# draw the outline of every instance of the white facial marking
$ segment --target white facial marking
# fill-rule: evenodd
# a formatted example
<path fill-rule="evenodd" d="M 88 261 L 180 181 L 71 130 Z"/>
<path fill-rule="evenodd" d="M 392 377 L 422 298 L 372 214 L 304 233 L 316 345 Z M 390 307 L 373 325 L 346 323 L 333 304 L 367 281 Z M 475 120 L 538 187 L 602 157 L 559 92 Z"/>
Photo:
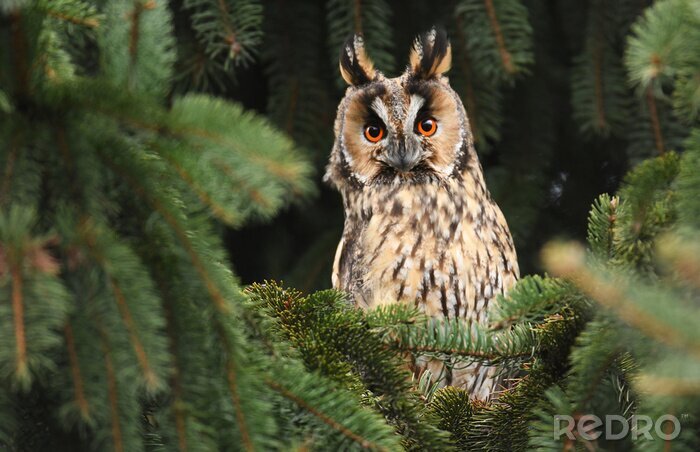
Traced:
<path fill-rule="evenodd" d="M 387 127 L 390 125 L 389 119 L 389 115 L 387 107 L 381 98 L 376 97 L 373 101 L 370 107 L 379 117 Z"/>
<path fill-rule="evenodd" d="M 416 94 L 411 95 L 411 96 L 404 126 L 404 131 L 406 135 L 412 133 L 417 114 L 424 104 L 426 99 Z"/>

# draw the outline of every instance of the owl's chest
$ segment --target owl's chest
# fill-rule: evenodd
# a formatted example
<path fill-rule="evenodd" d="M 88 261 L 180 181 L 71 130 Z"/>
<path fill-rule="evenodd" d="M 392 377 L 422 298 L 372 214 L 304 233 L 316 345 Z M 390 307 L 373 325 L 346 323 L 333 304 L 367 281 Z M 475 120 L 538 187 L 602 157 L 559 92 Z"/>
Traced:
<path fill-rule="evenodd" d="M 428 314 L 479 319 L 479 314 L 495 294 L 503 291 L 505 274 L 511 265 L 507 258 L 510 237 L 500 237 L 496 232 L 498 215 L 491 211 L 493 204 L 485 198 L 482 203 L 459 186 L 445 187 L 421 186 L 396 190 L 384 197 L 375 197 L 371 209 L 371 215 L 358 232 L 357 267 L 355 274 L 359 301 L 369 307 L 388 303 L 401 302 L 413 303 Z"/>

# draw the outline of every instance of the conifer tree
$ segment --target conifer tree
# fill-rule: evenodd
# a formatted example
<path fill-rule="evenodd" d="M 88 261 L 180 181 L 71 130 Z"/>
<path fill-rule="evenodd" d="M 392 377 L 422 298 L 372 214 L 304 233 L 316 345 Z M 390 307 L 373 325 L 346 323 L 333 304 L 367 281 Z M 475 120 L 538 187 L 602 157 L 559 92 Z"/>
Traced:
<path fill-rule="evenodd" d="M 9 0 L 0 5 L 0 443 L 9 450 L 403 450 L 697 450 L 700 446 L 700 337 L 697 326 L 700 279 L 700 78 L 700 12 L 694 0 L 555 2 L 500 0 L 423 3 L 410 10 L 393 1 L 311 2 L 109 0 Z M 349 31 L 361 31 L 378 66 L 389 74 L 397 72 L 412 35 L 435 22 L 444 24 L 452 37 L 455 64 L 451 76 L 466 105 L 491 187 L 510 221 L 520 251 L 539 253 L 534 231 L 558 215 L 576 172 L 561 166 L 558 160 L 582 158 L 598 172 L 597 155 L 631 166 L 618 189 L 591 198 L 584 245 L 576 241 L 551 242 L 540 255 L 548 275 L 528 274 L 490 312 L 490 326 L 475 328 L 463 321 L 430 319 L 413 307 L 392 305 L 366 312 L 351 307 L 345 294 L 329 290 L 306 293 L 268 280 L 244 288 L 232 272 L 222 231 L 268 220 L 290 203 L 308 202 L 286 218 L 323 232 L 297 261 L 281 244 L 289 222 L 268 229 L 277 238 L 259 251 L 290 275 L 292 284 L 313 288 L 329 262 L 341 213 L 325 207 L 325 193 L 312 202 L 314 169 L 325 163 L 339 88 L 334 70 L 338 45 Z M 429 373 L 413 382 L 405 365 L 406 356 L 448 360 L 455 365 L 476 362 L 500 365 L 513 380 L 496 401 L 475 403 L 462 388 L 436 388 Z M 676 440 L 663 439 L 673 424 L 648 431 L 651 438 L 588 439 L 576 425 L 569 436 L 553 434 L 555 415 L 577 419 L 586 414 L 678 418 L 682 428 Z M 563 64 L 551 37 L 566 40 L 573 67 Z M 248 86 L 265 86 L 266 96 L 247 96 Z M 232 257 L 249 255 L 234 247 Z M 570 26 L 585 17 L 585 27 Z"/>

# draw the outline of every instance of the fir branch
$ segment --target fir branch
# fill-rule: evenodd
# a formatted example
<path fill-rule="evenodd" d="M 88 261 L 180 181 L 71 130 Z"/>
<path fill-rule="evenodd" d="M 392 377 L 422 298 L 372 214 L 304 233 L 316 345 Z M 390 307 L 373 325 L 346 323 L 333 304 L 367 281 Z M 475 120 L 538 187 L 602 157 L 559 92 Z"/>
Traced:
<path fill-rule="evenodd" d="M 228 318 L 231 310 L 220 289 L 208 271 L 189 238 L 188 234 L 177 219 L 159 199 L 149 195 L 147 190 L 134 178 L 120 167 L 117 162 L 110 160 L 108 156 L 104 156 L 109 167 L 119 172 L 136 193 L 150 204 L 163 218 L 173 230 L 180 243 L 189 256 L 192 264 L 203 282 L 215 309 L 219 315 L 215 319 L 215 328 L 221 341 L 224 345 L 225 376 L 227 383 L 229 396 L 233 406 L 237 421 L 237 425 L 245 450 L 254 450 L 253 444 L 239 394 L 238 377 L 238 371 L 231 355 L 232 344 L 220 317 Z"/>
<path fill-rule="evenodd" d="M 511 54 L 506 47 L 504 37 L 501 28 L 494 6 L 493 0 L 484 0 L 485 9 L 486 9 L 492 31 L 495 38 L 496 42 L 503 66 L 508 74 L 512 74 L 516 71 L 514 66 L 513 66 Z"/>
<path fill-rule="evenodd" d="M 95 235 L 95 231 L 88 228 L 89 227 L 78 227 L 79 232 L 83 237 L 84 242 L 90 255 L 101 267 L 105 273 L 120 315 L 130 339 L 135 355 L 142 370 L 147 388 L 151 391 L 155 391 L 161 384 L 160 378 L 152 368 L 141 338 L 136 326 L 120 283 L 110 271 L 111 266 L 103 252 L 99 249 L 98 240 Z"/>
<path fill-rule="evenodd" d="M 476 70 L 468 48 L 468 42 L 464 30 L 464 19 L 460 14 L 453 18 L 455 22 L 452 41 L 453 49 L 453 71 L 451 72 L 450 83 L 462 96 L 473 136 L 474 142 L 481 153 L 487 150 L 491 141 L 498 141 L 501 135 L 499 130 L 503 120 L 501 112 L 502 96 L 502 88 L 497 80 L 483 76 L 482 71 Z"/>
<path fill-rule="evenodd" d="M 444 320 L 429 318 L 423 323 L 412 325 L 406 325 L 398 330 L 398 334 L 393 337 L 389 336 L 386 340 L 389 347 L 401 352 L 408 352 L 418 356 L 433 356 L 443 359 L 451 358 L 461 361 L 471 361 L 475 360 L 492 363 L 508 360 L 526 359 L 532 356 L 535 339 L 530 327 L 518 325 L 510 330 L 496 333 L 490 333 L 480 325 L 457 319 Z"/>
<path fill-rule="evenodd" d="M 350 441 L 364 449 L 375 450 L 392 450 L 398 447 L 398 439 L 382 419 L 359 405 L 348 397 L 338 394 L 329 397 L 333 392 L 332 388 L 325 382 L 323 377 L 311 374 L 303 375 L 293 375 L 287 371 L 280 373 L 287 377 L 267 380 L 266 384 L 283 396 L 311 414 L 324 424 Z M 334 416 L 330 414 L 331 410 L 336 413 L 343 414 Z"/>
<path fill-rule="evenodd" d="M 684 0 L 669 0 L 662 2 L 655 2 L 654 6 L 648 8 L 632 27 L 632 35 L 628 40 L 625 56 L 625 63 L 628 70 L 630 81 L 638 88 L 640 93 L 645 93 L 647 89 L 651 88 L 658 93 L 662 85 L 671 81 L 676 74 L 677 67 L 683 58 L 682 50 L 690 23 L 686 19 L 694 15 L 691 9 L 691 2 Z"/>
<path fill-rule="evenodd" d="M 175 60 L 174 40 L 171 29 L 171 15 L 165 2 L 152 0 L 115 0 L 108 3 L 104 9 L 105 26 L 99 28 L 98 33 L 100 46 L 103 50 L 101 61 L 103 73 L 117 86 L 125 87 L 129 91 L 161 97 L 167 93 L 172 77 L 172 67 Z"/>
<path fill-rule="evenodd" d="M 15 341 L 16 359 L 15 370 L 17 377 L 20 381 L 25 381 L 29 379 L 27 364 L 27 349 L 25 331 L 24 305 L 23 296 L 23 277 L 21 271 L 17 263 L 10 263 L 10 271 L 12 286 L 12 295 L 11 293 Z"/>
<path fill-rule="evenodd" d="M 99 28 L 102 18 L 98 13 L 94 5 L 83 1 L 61 1 L 41 0 L 36 3 L 36 8 L 52 18 L 72 24 L 90 28 Z"/>
<path fill-rule="evenodd" d="M 19 149 L 19 140 L 20 142 L 19 134 L 15 133 L 10 140 L 9 149 L 6 153 L 5 165 L 2 183 L 0 186 L 0 205 L 5 204 L 9 201 L 9 194 L 13 179 L 13 173 L 16 161 L 18 157 Z"/>
<path fill-rule="evenodd" d="M 434 426 L 423 422 L 418 407 L 418 396 L 411 387 L 408 378 L 408 370 L 395 352 L 384 347 L 380 334 L 372 331 L 369 324 L 364 320 L 362 311 L 348 307 L 342 294 L 334 291 L 322 291 L 305 298 L 295 291 L 282 289 L 273 282 L 263 285 L 253 285 L 249 290 L 254 299 L 266 309 L 272 317 L 278 319 L 278 326 L 284 335 L 301 354 L 307 367 L 319 372 L 337 382 L 348 384 L 348 373 L 355 373 L 375 398 L 375 406 L 395 427 L 409 447 L 435 448 L 448 447 L 445 434 Z"/>
<path fill-rule="evenodd" d="M 84 421 L 89 420 L 91 408 L 85 394 L 83 378 L 80 368 L 72 326 L 70 322 L 66 322 L 64 329 L 65 342 L 68 353 L 69 361 L 74 388 L 75 402 L 79 409 L 80 414 Z"/>
<path fill-rule="evenodd" d="M 181 244 L 188 255 L 193 265 L 204 284 L 216 310 L 222 314 L 229 314 L 229 308 L 219 289 L 212 278 L 206 270 L 202 260 L 196 251 L 185 228 L 179 222 L 176 217 L 164 203 L 159 199 L 151 195 L 141 183 L 109 156 L 102 153 L 100 155 L 104 160 L 108 167 L 116 172 L 129 184 L 136 194 L 150 205 L 161 215 L 168 225 L 172 228 Z"/>
<path fill-rule="evenodd" d="M 377 68 L 383 72 L 390 73 L 395 68 L 395 61 L 393 53 L 393 31 L 392 20 L 393 14 L 390 6 L 386 0 L 355 0 L 351 1 L 337 0 L 332 0 L 326 3 L 326 15 L 329 33 L 328 39 L 329 51 L 333 68 L 337 68 L 338 62 L 338 53 L 346 39 L 354 33 L 362 35 L 367 52 Z M 336 80 L 339 86 L 346 85 L 338 73 Z"/>
<path fill-rule="evenodd" d="M 105 332 L 100 327 L 100 342 L 104 357 L 107 379 L 108 395 L 110 412 L 111 426 L 111 435 L 113 442 L 113 447 L 116 452 L 124 452 L 124 440 L 122 436 L 122 430 L 120 422 L 120 415 L 118 403 L 118 396 L 117 379 L 109 345 Z"/>
<path fill-rule="evenodd" d="M 214 215 L 222 221 L 230 225 L 235 225 L 240 224 L 240 220 L 236 218 L 232 212 L 224 206 L 215 201 L 199 183 L 194 175 L 189 172 L 189 168 L 179 163 L 170 153 L 166 151 L 156 142 L 151 143 L 151 148 L 157 151 L 163 158 L 167 162 L 172 166 L 180 177 L 197 196 L 204 205 L 210 209 Z"/>
<path fill-rule="evenodd" d="M 154 141 L 159 140 L 157 151 L 161 151 L 170 159 L 177 160 L 183 167 L 198 168 L 197 181 L 219 205 L 236 201 L 234 205 L 247 214 L 270 215 L 279 209 L 285 200 L 312 193 L 313 186 L 308 179 L 313 169 L 289 139 L 273 129 L 268 122 L 242 110 L 240 106 L 202 96 L 187 96 L 176 101 L 171 112 L 165 112 L 152 103 L 100 83 L 91 84 L 83 80 L 80 90 L 75 91 L 69 86 L 59 91 L 56 96 L 85 108 L 96 110 L 102 115 L 114 119 L 140 131 L 152 133 Z M 264 201 L 259 204 L 241 201 L 240 195 L 246 195 Z M 229 191 L 222 191 L 222 184 L 234 185 Z M 128 107 L 132 101 L 142 106 L 138 109 Z M 106 102 L 105 90 L 115 96 Z M 241 192 L 245 187 L 250 187 L 250 193 Z M 87 92 L 96 90 L 93 96 Z M 265 137 L 264 143 L 260 139 L 261 135 Z M 232 172 L 235 178 L 228 177 Z"/>
<path fill-rule="evenodd" d="M 638 329 L 649 336 L 667 345 L 684 349 L 695 356 L 700 357 L 700 340 L 692 328 L 680 328 L 687 316 L 683 310 L 671 312 L 657 307 L 656 312 L 651 312 L 649 303 L 644 303 L 638 292 L 633 299 L 626 293 L 629 289 L 629 283 L 618 277 L 613 280 L 605 277 L 585 264 L 584 250 L 579 246 L 570 244 L 568 245 L 549 245 L 542 254 L 545 264 L 554 274 L 571 279 L 577 286 L 594 299 L 605 306 L 610 308 L 625 322 Z M 646 295 L 656 298 L 653 293 L 649 293 L 650 288 L 644 287 Z M 641 289 L 638 282 L 636 292 Z M 668 315 L 660 315 L 661 311 Z"/>
<path fill-rule="evenodd" d="M 23 15 L 16 10 L 10 13 L 10 24 L 11 36 L 12 58 L 14 71 L 13 72 L 16 90 L 15 97 L 23 101 L 29 94 L 30 75 L 29 66 L 27 59 L 28 46 L 23 23 L 24 19 Z"/>
<path fill-rule="evenodd" d="M 232 350 L 232 346 L 224 332 L 219 332 L 220 338 L 225 341 L 225 362 L 226 378 L 231 399 L 236 417 L 238 430 L 241 434 L 242 444 L 245 450 L 250 451 L 255 450 L 251 437 L 250 430 L 242 405 L 239 393 L 238 370 L 233 359 L 230 355 L 230 350 Z"/>
<path fill-rule="evenodd" d="M 618 197 L 611 197 L 606 194 L 602 194 L 594 202 L 588 216 L 587 237 L 587 242 L 594 254 L 601 259 L 610 259 L 615 257 L 615 253 L 614 244 L 616 240 L 615 235 L 619 212 L 620 200 Z"/>
<path fill-rule="evenodd" d="M 577 412 L 588 412 L 600 407 L 592 406 L 594 396 L 601 394 L 601 386 L 612 371 L 614 365 L 623 352 L 623 348 L 612 344 L 617 344 L 621 342 L 616 332 L 619 326 L 612 322 L 604 320 L 595 320 L 588 323 L 585 330 L 579 336 L 569 358 L 571 365 L 570 373 L 566 381 L 567 385 L 566 391 L 575 401 L 575 408 Z"/>
<path fill-rule="evenodd" d="M 223 71 L 230 69 L 231 63 L 245 66 L 253 61 L 258 51 L 257 47 L 262 41 L 261 25 L 263 8 L 261 2 L 254 0 L 186 0 L 182 6 L 191 12 L 191 24 L 199 41 L 204 47 L 208 58 L 214 60 L 222 62 Z"/>
<path fill-rule="evenodd" d="M 606 2 L 600 0 L 590 4 L 589 8 L 586 39 L 584 49 L 576 58 L 571 80 L 572 102 L 574 118 L 583 134 L 597 134 L 605 137 L 612 133 L 619 135 L 624 128 L 628 114 L 630 99 L 625 83 L 625 78 L 620 55 L 618 55 L 614 46 L 617 30 L 616 25 Z"/>
<path fill-rule="evenodd" d="M 656 101 L 650 86 L 646 91 L 646 97 L 651 125 L 653 133 L 656 149 L 659 155 L 663 155 L 665 151 L 664 142 L 660 124 L 659 116 L 657 110 Z"/>
<path fill-rule="evenodd" d="M 265 71 L 268 76 L 268 86 L 269 94 L 267 110 L 271 120 L 299 143 L 317 150 L 328 147 L 331 139 L 332 119 L 327 113 L 333 107 L 329 98 L 326 82 L 321 75 L 325 73 L 325 60 L 321 61 L 325 55 L 321 55 L 325 37 L 317 25 L 323 18 L 324 5 L 309 0 L 295 2 L 277 1 L 266 15 L 266 51 L 263 55 L 266 64 Z M 288 19 L 293 14 L 297 19 L 290 23 Z"/>
<path fill-rule="evenodd" d="M 660 157 L 646 161 L 639 165 L 625 177 L 624 184 L 619 191 L 621 202 L 618 212 L 616 226 L 614 232 L 614 262 L 621 266 L 648 272 L 654 272 L 653 251 L 655 238 L 670 227 L 677 214 L 672 187 L 673 182 L 679 173 L 680 161 L 677 154 L 670 152 Z"/>
<path fill-rule="evenodd" d="M 14 204 L 0 214 L 0 297 L 7 302 L 0 304 L 0 338 L 7 346 L 0 348 L 0 376 L 10 382 L 15 390 L 29 391 L 34 379 L 55 366 L 51 353 L 61 340 L 57 330 L 65 319 L 68 302 L 64 287 L 56 277 L 58 266 L 53 257 L 48 251 L 49 236 L 34 236 L 32 232 L 38 222 L 35 209 Z"/>
<path fill-rule="evenodd" d="M 660 262 L 669 265 L 673 272 L 681 278 L 681 280 L 687 283 L 696 289 L 700 289 L 700 259 L 697 258 L 700 254 L 700 237 L 693 233 L 688 231 L 673 231 L 676 233 L 665 233 L 657 242 L 657 255 Z"/>
<path fill-rule="evenodd" d="M 700 191 L 700 181 L 697 170 L 700 166 L 700 129 L 695 128 L 692 132 L 690 136 L 686 141 L 686 145 L 687 149 L 681 160 L 681 167 L 676 182 L 677 207 L 680 225 L 692 228 L 700 228 L 700 199 L 697 195 Z"/>
<path fill-rule="evenodd" d="M 186 429 L 186 422 L 185 417 L 188 415 L 183 407 L 183 395 L 182 372 L 180 360 L 177 352 L 178 344 L 178 338 L 173 309 L 170 303 L 163 303 L 163 307 L 166 317 L 166 330 L 169 340 L 169 347 L 172 358 L 172 362 L 171 385 L 173 393 L 172 409 L 175 422 L 177 438 L 178 450 L 184 452 L 189 450 Z M 161 292 L 165 295 L 167 292 L 164 282 L 161 282 L 160 287 Z"/>
<path fill-rule="evenodd" d="M 514 324 L 526 325 L 530 322 L 541 321 L 547 316 L 560 312 L 564 309 L 573 307 L 578 308 L 585 306 L 585 302 L 573 286 L 555 278 L 544 278 L 537 275 L 523 277 L 509 292 L 507 296 L 499 296 L 499 302 L 490 307 L 489 318 L 493 329 L 498 330 L 509 328 Z"/>
<path fill-rule="evenodd" d="M 467 49 L 474 62 L 473 67 L 483 75 L 485 80 L 493 80 L 512 81 L 516 75 L 527 72 L 533 61 L 532 46 L 532 29 L 528 21 L 527 10 L 518 0 L 462 0 L 457 3 L 454 13 L 458 24 L 463 24 L 462 29 L 466 39 Z"/>

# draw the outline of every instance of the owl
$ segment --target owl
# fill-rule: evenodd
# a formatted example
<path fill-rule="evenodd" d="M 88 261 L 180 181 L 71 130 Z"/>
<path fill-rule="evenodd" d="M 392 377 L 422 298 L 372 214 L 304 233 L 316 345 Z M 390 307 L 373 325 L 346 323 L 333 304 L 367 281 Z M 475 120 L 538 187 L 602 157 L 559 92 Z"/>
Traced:
<path fill-rule="evenodd" d="M 345 218 L 344 229 L 334 260 L 332 281 L 334 288 L 350 293 L 357 307 L 370 308 L 389 303 L 409 303 L 430 316 L 464 319 L 470 324 L 487 322 L 487 309 L 516 282 L 519 272 L 514 244 L 505 218 L 486 187 L 481 166 L 474 148 L 469 122 L 464 106 L 445 75 L 451 64 L 451 48 L 445 32 L 433 29 L 415 39 L 405 72 L 397 78 L 387 78 L 375 68 L 365 50 L 361 36 L 351 36 L 340 51 L 340 73 L 349 86 L 339 106 L 335 123 L 335 141 L 324 178 L 342 194 Z M 463 387 L 475 399 L 486 400 L 492 397 L 500 385 L 497 369 L 477 363 L 461 367 L 433 362 L 414 363 L 414 372 L 419 373 L 429 368 L 442 384 Z"/>

